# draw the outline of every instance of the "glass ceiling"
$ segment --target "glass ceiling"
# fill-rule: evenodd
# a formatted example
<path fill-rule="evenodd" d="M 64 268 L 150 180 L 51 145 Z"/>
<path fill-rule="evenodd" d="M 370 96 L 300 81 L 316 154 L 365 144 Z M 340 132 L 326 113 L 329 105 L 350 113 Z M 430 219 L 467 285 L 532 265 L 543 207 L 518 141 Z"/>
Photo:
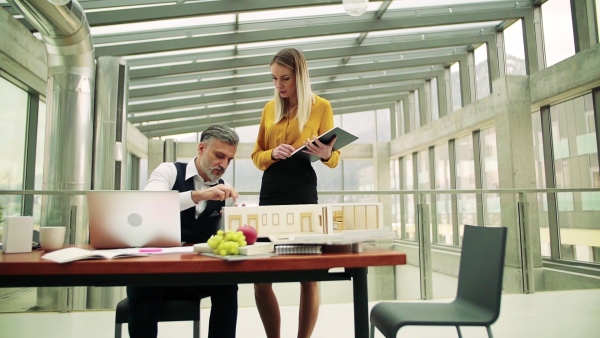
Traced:
<path fill-rule="evenodd" d="M 532 1 L 484 0 L 416 0 L 370 1 L 366 14 L 355 18 L 346 14 L 339 0 L 322 0 L 316 6 L 314 0 L 259 1 L 255 0 L 168 1 L 164 0 L 80 0 L 91 28 L 96 56 L 111 55 L 127 59 L 130 67 L 129 120 L 149 137 L 184 133 L 199 130 L 215 119 L 241 114 L 243 121 L 231 126 L 257 125 L 263 105 L 274 95 L 268 65 L 272 55 L 285 46 L 303 50 L 308 60 L 314 92 L 330 100 L 335 111 L 351 112 L 367 105 L 391 105 L 409 92 L 421 89 L 425 83 L 443 75 L 444 69 L 461 60 L 482 44 L 495 43 L 497 30 L 508 26 L 531 11 Z M 33 30 L 5 0 L 0 0 L 0 5 Z"/>

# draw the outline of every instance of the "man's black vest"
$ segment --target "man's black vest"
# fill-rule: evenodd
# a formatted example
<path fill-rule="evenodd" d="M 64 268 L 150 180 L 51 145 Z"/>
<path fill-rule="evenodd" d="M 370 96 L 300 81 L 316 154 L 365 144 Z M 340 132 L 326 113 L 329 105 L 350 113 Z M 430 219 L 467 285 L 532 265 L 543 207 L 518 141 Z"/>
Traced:
<path fill-rule="evenodd" d="M 219 222 L 221 218 L 221 208 L 225 205 L 225 201 L 216 201 L 208 200 L 204 211 L 195 219 L 195 206 L 180 212 L 181 226 L 181 241 L 188 243 L 205 243 L 210 237 L 216 233 L 219 228 Z M 185 180 L 186 169 L 187 163 L 175 162 L 175 166 L 177 170 L 177 178 L 172 190 L 176 190 L 180 192 L 191 191 L 195 190 L 193 176 Z M 224 184 L 224 180 L 220 179 L 218 184 Z"/>

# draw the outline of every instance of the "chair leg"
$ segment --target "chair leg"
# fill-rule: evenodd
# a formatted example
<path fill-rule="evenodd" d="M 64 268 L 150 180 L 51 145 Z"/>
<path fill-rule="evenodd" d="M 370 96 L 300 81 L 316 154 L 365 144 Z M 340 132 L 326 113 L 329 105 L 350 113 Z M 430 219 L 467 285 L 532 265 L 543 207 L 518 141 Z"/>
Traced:
<path fill-rule="evenodd" d="M 121 338 L 122 332 L 122 324 L 115 324 L 115 338 Z"/>
<path fill-rule="evenodd" d="M 462 338 L 462 334 L 459 326 L 454 326 L 456 327 L 459 338 Z"/>
<path fill-rule="evenodd" d="M 371 322 L 370 329 L 370 338 L 374 338 L 374 334 L 375 328 L 373 324 Z"/>
<path fill-rule="evenodd" d="M 488 335 L 489 338 L 493 338 L 493 334 L 492 333 L 491 328 L 490 326 L 486 326 L 486 328 Z"/>
<path fill-rule="evenodd" d="M 199 320 L 194 320 L 193 323 L 193 331 L 194 329 L 193 336 L 195 338 L 200 338 L 200 325 Z"/>

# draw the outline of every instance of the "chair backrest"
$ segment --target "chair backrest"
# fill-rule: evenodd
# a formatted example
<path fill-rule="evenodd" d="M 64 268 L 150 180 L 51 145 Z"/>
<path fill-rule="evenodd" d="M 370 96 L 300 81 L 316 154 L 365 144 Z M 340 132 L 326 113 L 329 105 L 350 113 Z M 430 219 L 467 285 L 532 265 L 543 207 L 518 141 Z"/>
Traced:
<path fill-rule="evenodd" d="M 494 315 L 493 322 L 499 316 L 505 256 L 507 227 L 484 227 L 465 225 L 458 280 L 457 300 L 465 300 L 491 311 Z"/>

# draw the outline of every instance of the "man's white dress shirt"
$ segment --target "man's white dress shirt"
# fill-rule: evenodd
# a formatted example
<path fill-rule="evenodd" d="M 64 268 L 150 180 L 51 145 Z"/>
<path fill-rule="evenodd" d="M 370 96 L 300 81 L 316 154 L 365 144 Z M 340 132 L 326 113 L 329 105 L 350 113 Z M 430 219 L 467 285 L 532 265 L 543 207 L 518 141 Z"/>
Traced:
<path fill-rule="evenodd" d="M 172 190 L 177 178 L 177 170 L 174 163 L 168 162 L 164 162 L 159 165 L 152 173 L 144 189 L 147 191 L 165 191 Z M 196 157 L 187 163 L 185 177 L 186 180 L 193 176 L 194 186 L 195 190 L 200 190 L 207 189 L 214 185 L 218 184 L 218 180 L 213 182 L 205 182 L 203 178 L 199 175 L 195 163 Z M 179 193 L 180 205 L 180 211 L 182 211 L 195 206 L 195 214 L 196 218 L 200 215 L 205 208 L 207 203 L 204 199 L 197 204 L 192 200 L 191 191 L 188 191 Z M 225 202 L 225 206 L 234 206 L 234 201 L 232 198 L 228 198 Z"/>

